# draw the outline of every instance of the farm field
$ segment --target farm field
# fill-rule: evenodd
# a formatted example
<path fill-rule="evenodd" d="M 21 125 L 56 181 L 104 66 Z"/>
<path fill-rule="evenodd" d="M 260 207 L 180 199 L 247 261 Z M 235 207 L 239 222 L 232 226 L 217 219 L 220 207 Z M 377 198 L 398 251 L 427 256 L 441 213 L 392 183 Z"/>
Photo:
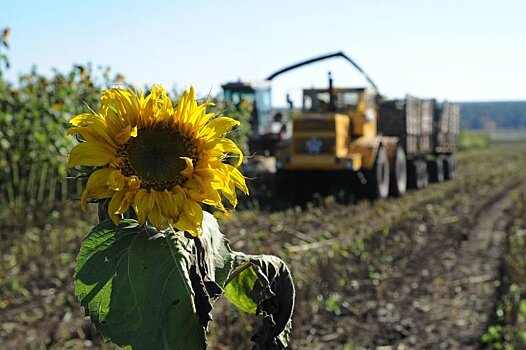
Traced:
<path fill-rule="evenodd" d="M 287 262 L 295 281 L 297 294 L 290 345 L 292 349 L 473 349 L 507 342 L 518 348 L 526 345 L 526 174 L 526 143 L 500 143 L 491 145 L 489 149 L 465 151 L 458 154 L 458 175 L 454 180 L 430 186 L 420 191 L 411 190 L 404 197 L 375 201 L 358 200 L 348 205 L 337 204 L 332 197 L 319 197 L 303 206 L 287 207 L 270 195 L 267 175 L 249 182 L 253 194 L 231 218 L 220 219 L 220 226 L 234 248 L 250 254 L 275 254 Z M 110 348 L 85 317 L 73 292 L 73 272 L 80 243 L 96 213 L 81 214 L 73 201 L 64 212 L 53 212 L 45 225 L 30 227 L 12 225 L 13 217 L 0 223 L 0 349 L 57 349 Z M 251 347 L 248 335 L 258 321 L 220 300 L 216 304 L 209 339 L 210 349 L 246 349 Z"/>

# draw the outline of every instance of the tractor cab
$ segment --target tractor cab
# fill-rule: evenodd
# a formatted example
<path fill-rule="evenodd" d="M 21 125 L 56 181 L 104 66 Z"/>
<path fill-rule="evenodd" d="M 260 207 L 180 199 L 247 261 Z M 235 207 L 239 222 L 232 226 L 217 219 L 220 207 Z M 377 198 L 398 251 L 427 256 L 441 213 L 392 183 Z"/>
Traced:
<path fill-rule="evenodd" d="M 293 118 L 292 131 L 292 137 L 288 146 L 280 154 L 279 164 L 286 170 L 298 170 L 315 169 L 328 171 L 345 169 L 350 170 L 359 170 L 362 166 L 364 142 L 368 145 L 364 148 L 371 149 L 370 144 L 375 142 L 377 135 L 377 108 L 376 104 L 377 92 L 373 87 L 345 88 L 334 88 L 330 72 L 328 88 L 308 89 L 303 89 L 303 98 L 302 113 Z"/>
<path fill-rule="evenodd" d="M 333 121 L 336 114 L 341 118 L 349 119 L 350 134 L 354 139 L 361 136 L 374 135 L 376 132 L 376 123 L 377 109 L 375 101 L 377 95 L 375 89 L 371 88 L 334 88 L 330 85 L 328 89 L 303 89 L 303 103 L 301 119 L 307 120 L 311 119 Z M 303 122 L 298 119 L 298 123 Z"/>
<path fill-rule="evenodd" d="M 356 109 L 363 94 L 363 89 L 333 89 L 331 99 L 331 92 L 327 89 L 305 89 L 303 92 L 303 113 L 315 113 L 336 112 L 348 114 Z"/>
<path fill-rule="evenodd" d="M 284 138 L 286 128 L 284 127 L 283 114 L 280 112 L 274 113 L 271 106 L 271 93 L 270 84 L 266 82 L 258 83 L 239 82 L 232 82 L 222 85 L 226 105 L 234 108 L 240 113 L 244 120 L 248 120 L 251 127 L 251 133 L 248 144 L 251 153 L 273 155 L 276 145 Z"/>
<path fill-rule="evenodd" d="M 225 103 L 229 106 L 234 107 L 237 111 L 248 115 L 253 135 L 262 135 L 270 132 L 271 126 L 271 104 L 270 85 L 258 85 L 250 83 L 238 82 L 232 82 L 223 85 L 224 97 Z"/>

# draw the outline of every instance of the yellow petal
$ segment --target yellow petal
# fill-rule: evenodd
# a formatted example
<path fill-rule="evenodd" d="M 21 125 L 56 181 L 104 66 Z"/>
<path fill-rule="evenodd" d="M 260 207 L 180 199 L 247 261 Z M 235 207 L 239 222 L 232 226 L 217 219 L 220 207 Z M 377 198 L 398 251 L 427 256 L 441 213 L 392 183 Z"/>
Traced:
<path fill-rule="evenodd" d="M 185 169 L 181 172 L 181 176 L 182 175 L 189 179 L 193 177 L 192 176 L 194 172 L 194 168 L 192 159 L 187 157 L 180 157 L 181 159 L 185 161 L 186 165 Z"/>
<path fill-rule="evenodd" d="M 125 120 L 127 124 L 132 126 L 132 127 L 137 125 L 137 118 L 139 114 L 139 107 L 138 98 L 136 94 L 130 90 L 116 88 L 112 90 L 116 99 L 114 100 L 118 107 L 117 108 L 120 112 L 123 117 L 125 116 Z"/>
<path fill-rule="evenodd" d="M 134 209 L 136 213 L 138 218 L 138 222 L 141 224 L 144 224 L 149 211 L 147 194 L 147 190 L 143 189 L 140 189 L 137 193 L 135 197 L 134 204 Z"/>
<path fill-rule="evenodd" d="M 149 194 L 150 198 L 151 198 L 150 202 L 150 206 L 148 214 L 148 218 L 155 228 L 159 230 L 162 228 L 163 220 L 162 210 L 161 209 L 160 204 L 162 201 L 160 192 L 153 190 L 151 190 Z"/>
<path fill-rule="evenodd" d="M 87 141 L 103 142 L 117 149 L 117 145 L 114 139 L 113 135 L 111 135 L 104 119 L 98 115 L 85 113 L 78 115 L 70 120 L 70 124 L 74 126 L 68 129 L 67 134 L 70 135 L 77 133 L 81 134 L 82 138 Z"/>
<path fill-rule="evenodd" d="M 161 103 L 161 107 L 158 113 L 158 114 L 157 118 L 159 122 L 162 122 L 167 124 L 173 121 L 172 116 L 173 118 L 173 108 L 171 100 L 168 97 L 165 93 L 160 102 Z"/>
<path fill-rule="evenodd" d="M 125 189 L 126 183 L 126 178 L 120 171 L 112 169 L 113 171 L 109 175 L 107 178 L 107 182 L 106 184 L 111 190 L 118 191 L 122 191 Z"/>
<path fill-rule="evenodd" d="M 185 117 L 185 133 L 190 133 L 194 131 L 198 132 L 214 115 L 213 113 L 205 114 L 208 104 L 197 105 L 195 101 L 191 104 L 194 105 L 186 111 L 187 115 Z"/>
<path fill-rule="evenodd" d="M 129 120 L 124 121 L 123 116 L 126 112 L 119 109 L 123 107 L 115 103 L 116 99 L 115 89 L 110 89 L 105 91 L 101 97 L 101 113 L 105 119 L 106 123 L 111 135 L 115 135 L 119 133 L 126 125 L 129 125 Z"/>
<path fill-rule="evenodd" d="M 237 205 L 237 197 L 234 190 L 228 187 L 224 187 L 220 190 L 222 195 L 230 202 L 233 207 L 236 207 Z"/>
<path fill-rule="evenodd" d="M 68 168 L 81 165 L 86 166 L 103 166 L 107 164 L 114 158 L 116 151 L 109 146 L 108 145 L 96 142 L 84 142 L 75 146 L 72 150 L 69 157 L 68 164 Z"/>
<path fill-rule="evenodd" d="M 114 136 L 115 141 L 117 141 L 118 145 L 122 145 L 124 144 L 129 140 L 134 132 L 136 137 L 136 128 L 133 128 L 129 125 L 125 127 Z"/>
<path fill-rule="evenodd" d="M 135 191 L 139 190 L 141 182 L 137 176 L 131 176 L 129 177 L 125 177 L 126 181 L 126 185 L 129 190 L 133 191 L 137 192 Z"/>
<path fill-rule="evenodd" d="M 105 125 L 105 119 L 100 116 L 96 114 L 90 113 L 84 113 L 76 116 L 70 120 L 70 124 L 74 126 L 84 127 L 87 126 L 94 124 Z"/>
<path fill-rule="evenodd" d="M 112 220 L 116 225 L 119 223 L 121 211 L 120 213 L 119 209 L 123 206 L 123 202 L 125 198 L 125 193 L 126 192 L 122 191 L 120 192 L 116 192 L 112 197 L 108 206 L 108 214 Z"/>
<path fill-rule="evenodd" d="M 229 173 L 230 177 L 234 180 L 235 186 L 245 193 L 246 195 L 250 194 L 247 186 L 246 185 L 245 179 L 244 177 L 239 170 L 234 167 L 230 165 L 226 164 L 225 166 L 229 167 Z"/>
<path fill-rule="evenodd" d="M 202 228 L 201 228 L 203 217 L 203 213 L 202 209 L 199 204 L 191 200 L 187 200 L 185 204 L 185 210 L 182 211 L 180 218 L 174 226 L 180 230 L 189 232 L 192 236 L 197 237 L 202 234 Z"/>
<path fill-rule="evenodd" d="M 108 177 L 114 172 L 120 172 L 114 169 L 108 168 L 103 168 L 93 172 L 87 181 L 85 190 L 83 192 L 81 199 L 81 208 L 86 211 L 86 201 L 89 199 L 98 199 L 109 198 L 115 191 L 111 190 L 107 184 Z"/>
<path fill-rule="evenodd" d="M 240 122 L 231 118 L 227 117 L 219 117 L 210 121 L 205 127 L 201 129 L 199 137 L 202 138 L 206 141 L 214 139 L 222 136 L 230 131 L 234 127 L 240 124 Z"/>
<path fill-rule="evenodd" d="M 170 192 L 165 190 L 166 191 L 159 192 L 160 196 L 159 197 L 159 205 L 161 209 L 162 215 L 168 219 L 172 222 L 176 222 L 179 217 L 179 213 L 180 209 L 177 206 L 175 198 L 175 195 Z"/>
<path fill-rule="evenodd" d="M 223 154 L 231 153 L 233 156 L 238 158 L 236 165 L 237 168 L 242 163 L 243 159 L 243 155 L 241 151 L 233 141 L 229 139 L 225 138 L 221 138 L 221 139 L 206 143 L 205 147 L 211 149 L 216 152 Z"/>

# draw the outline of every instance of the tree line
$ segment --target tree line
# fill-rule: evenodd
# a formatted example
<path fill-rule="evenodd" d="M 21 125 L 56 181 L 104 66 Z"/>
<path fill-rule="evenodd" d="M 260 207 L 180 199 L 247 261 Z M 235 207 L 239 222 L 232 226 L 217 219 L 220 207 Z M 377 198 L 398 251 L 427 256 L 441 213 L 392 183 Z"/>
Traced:
<path fill-rule="evenodd" d="M 465 130 L 478 130 L 483 129 L 487 126 L 494 127 L 498 129 L 526 129 L 526 101 L 494 101 L 492 102 L 463 102 L 459 103 L 461 110 L 461 127 Z"/>

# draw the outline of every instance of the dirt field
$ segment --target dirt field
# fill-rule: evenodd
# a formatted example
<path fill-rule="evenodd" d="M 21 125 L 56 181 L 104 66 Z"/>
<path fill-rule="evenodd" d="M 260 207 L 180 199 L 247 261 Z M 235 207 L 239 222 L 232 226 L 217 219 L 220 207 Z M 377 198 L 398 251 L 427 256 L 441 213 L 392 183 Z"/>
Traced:
<path fill-rule="evenodd" d="M 221 229 L 230 240 L 234 249 L 254 254 L 276 254 L 287 262 L 295 279 L 297 294 L 290 345 L 292 349 L 471 349 L 485 348 L 480 339 L 490 326 L 503 321 L 496 318 L 496 311 L 510 284 L 510 270 L 504 262 L 512 247 L 509 237 L 526 230 L 526 144 L 495 144 L 489 149 L 458 154 L 458 175 L 455 180 L 432 185 L 421 191 L 409 191 L 403 198 L 374 201 L 358 201 L 349 205 L 338 204 L 330 197 L 320 198 L 304 207 L 285 208 L 283 203 L 269 204 L 273 197 L 266 192 L 270 185 L 263 180 L 253 180 L 251 185 L 259 202 L 246 203 L 231 219 L 220 221 Z M 0 349 L 31 348 L 109 348 L 85 319 L 72 290 L 74 260 L 82 235 L 89 227 L 85 224 L 59 230 L 61 219 L 41 228 L 28 228 L 7 240 L 6 228 L 2 227 L 0 283 Z M 245 349 L 251 347 L 249 337 L 257 319 L 242 313 L 221 300 L 216 304 L 210 338 L 210 349 Z M 525 264 L 525 250 L 514 252 L 517 264 Z M 526 291 L 522 290 L 519 300 L 526 299 Z M 521 328 L 520 319 L 510 326 Z M 524 286 L 526 279 L 514 282 Z"/>

